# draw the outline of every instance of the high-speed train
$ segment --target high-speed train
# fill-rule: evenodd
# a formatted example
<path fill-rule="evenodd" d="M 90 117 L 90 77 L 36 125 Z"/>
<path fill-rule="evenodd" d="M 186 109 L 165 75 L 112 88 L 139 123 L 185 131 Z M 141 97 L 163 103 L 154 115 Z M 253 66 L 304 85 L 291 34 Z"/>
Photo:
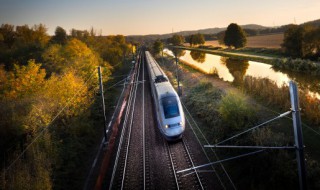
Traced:
<path fill-rule="evenodd" d="M 148 69 L 151 88 L 153 100 L 154 102 L 157 121 L 159 130 L 167 140 L 170 141 L 181 139 L 183 133 L 185 129 L 185 118 L 181 103 L 178 95 L 172 86 L 167 77 L 158 64 L 151 55 L 149 51 L 145 52 Z"/>

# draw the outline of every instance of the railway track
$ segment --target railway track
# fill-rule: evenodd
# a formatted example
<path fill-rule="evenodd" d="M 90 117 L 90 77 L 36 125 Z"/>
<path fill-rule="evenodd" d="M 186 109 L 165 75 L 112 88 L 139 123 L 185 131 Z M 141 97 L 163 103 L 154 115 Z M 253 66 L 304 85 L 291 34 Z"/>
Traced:
<path fill-rule="evenodd" d="M 177 171 L 195 166 L 203 163 L 198 161 L 202 151 L 195 150 L 196 141 L 192 137 L 193 133 L 189 131 L 181 141 L 174 143 L 169 143 L 164 139 L 156 125 L 156 119 L 154 113 L 154 108 L 152 102 L 151 89 L 149 83 L 148 73 L 143 55 L 141 53 L 136 72 L 133 75 L 134 78 L 128 100 L 125 116 L 122 121 L 121 134 L 117 141 L 118 148 L 114 155 L 113 167 L 110 170 L 106 182 L 106 187 L 110 189 L 212 189 L 214 187 L 209 181 L 213 179 L 206 174 L 202 174 L 197 171 L 193 171 L 187 174 L 183 173 L 176 173 Z"/>
<path fill-rule="evenodd" d="M 203 182 L 203 180 L 197 170 L 194 170 L 193 172 L 186 175 L 185 174 L 177 173 L 178 170 L 181 170 L 187 168 L 193 167 L 196 165 L 195 164 L 192 157 L 193 157 L 189 150 L 188 144 L 186 140 L 184 139 L 183 139 L 179 142 L 173 143 L 165 142 L 166 145 L 168 149 L 168 153 L 170 158 L 171 167 L 174 174 L 175 184 L 175 189 L 205 189 L 205 185 Z"/>
<path fill-rule="evenodd" d="M 142 152 L 139 151 L 134 154 L 131 152 L 136 152 L 137 144 L 142 146 L 142 142 L 137 142 L 137 139 L 141 141 L 141 138 L 135 138 L 141 135 L 136 133 L 137 130 L 133 127 L 139 126 L 134 121 L 134 117 L 136 117 L 138 112 L 135 111 L 136 107 L 136 103 L 140 103 L 141 100 L 136 98 L 138 90 L 140 76 L 141 56 L 140 54 L 140 58 L 136 64 L 138 64 L 137 69 L 133 77 L 134 77 L 130 93 L 126 110 L 126 114 L 123 122 L 121 135 L 116 156 L 111 178 L 110 180 L 109 189 L 124 189 L 129 184 L 128 180 L 132 181 L 136 181 L 134 186 L 138 186 L 141 184 L 136 179 L 130 176 L 132 171 L 140 170 L 140 168 L 143 168 L 144 163 L 135 160 L 140 160 L 142 156 Z M 141 178 L 140 174 L 137 178 Z M 133 165 L 132 162 L 136 162 Z M 133 136 L 134 138 L 130 138 Z"/>

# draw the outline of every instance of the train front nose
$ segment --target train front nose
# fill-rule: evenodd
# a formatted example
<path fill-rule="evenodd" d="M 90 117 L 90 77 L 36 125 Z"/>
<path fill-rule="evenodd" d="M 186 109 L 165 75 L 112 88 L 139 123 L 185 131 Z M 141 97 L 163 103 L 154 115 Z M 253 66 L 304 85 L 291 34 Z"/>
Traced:
<path fill-rule="evenodd" d="M 182 136 L 183 131 L 184 133 L 185 128 L 182 122 L 179 122 L 177 123 L 165 125 L 165 136 L 167 140 L 176 140 L 181 138 Z"/>

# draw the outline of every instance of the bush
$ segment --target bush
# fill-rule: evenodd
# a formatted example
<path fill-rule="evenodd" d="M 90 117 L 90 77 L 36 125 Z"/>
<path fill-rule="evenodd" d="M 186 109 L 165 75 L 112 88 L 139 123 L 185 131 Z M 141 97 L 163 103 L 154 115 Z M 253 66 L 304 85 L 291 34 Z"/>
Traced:
<path fill-rule="evenodd" d="M 227 93 L 227 94 L 223 96 L 219 105 L 219 107 L 218 111 L 222 119 L 223 123 L 224 126 L 227 127 L 228 131 L 233 131 L 238 130 L 244 128 L 246 128 L 250 122 L 251 121 L 253 121 L 254 115 L 254 111 L 253 107 L 248 104 L 246 99 L 243 95 L 239 94 L 231 93 Z"/>
<path fill-rule="evenodd" d="M 286 58 L 282 59 L 276 59 L 273 63 L 273 67 L 277 69 L 282 69 L 291 71 L 304 73 L 309 74 L 316 76 L 320 76 L 320 64 L 309 60 L 297 59 Z"/>

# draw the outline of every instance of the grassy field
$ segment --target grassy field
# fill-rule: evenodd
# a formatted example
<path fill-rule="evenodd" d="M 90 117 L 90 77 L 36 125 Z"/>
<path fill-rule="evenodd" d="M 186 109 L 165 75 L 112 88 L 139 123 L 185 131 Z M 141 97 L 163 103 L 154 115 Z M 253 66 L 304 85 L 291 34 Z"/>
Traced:
<path fill-rule="evenodd" d="M 284 36 L 283 33 L 279 33 L 281 34 L 274 34 L 257 36 L 247 37 L 247 47 L 258 48 L 281 48 L 281 44 L 283 41 Z M 213 40 L 215 41 L 207 41 L 206 40 L 205 45 L 219 46 L 223 46 L 219 44 L 217 40 Z"/>

